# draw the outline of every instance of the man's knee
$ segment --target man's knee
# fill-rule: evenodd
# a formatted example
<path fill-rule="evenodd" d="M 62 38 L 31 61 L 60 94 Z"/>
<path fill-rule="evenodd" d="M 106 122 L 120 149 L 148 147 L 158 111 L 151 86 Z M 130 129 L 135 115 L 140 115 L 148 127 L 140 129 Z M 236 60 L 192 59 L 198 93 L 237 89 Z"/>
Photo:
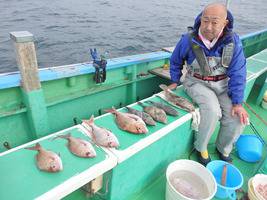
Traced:
<path fill-rule="evenodd" d="M 213 117 L 217 119 L 220 119 L 222 116 L 221 110 L 219 106 L 217 106 L 214 104 L 207 104 L 201 107 L 200 105 L 200 111 L 202 115 L 207 115 L 213 118 Z"/>
<path fill-rule="evenodd" d="M 240 119 L 237 115 L 233 116 L 231 114 L 227 115 L 224 114 L 222 117 L 220 123 L 221 121 L 221 125 L 225 126 L 238 127 L 242 127 L 243 125 L 240 121 Z"/>

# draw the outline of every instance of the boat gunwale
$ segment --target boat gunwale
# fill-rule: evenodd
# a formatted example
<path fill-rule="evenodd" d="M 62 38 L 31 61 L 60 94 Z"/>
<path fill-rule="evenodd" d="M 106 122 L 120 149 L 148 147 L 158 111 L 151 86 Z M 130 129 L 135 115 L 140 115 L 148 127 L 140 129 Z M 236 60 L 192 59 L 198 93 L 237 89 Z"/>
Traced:
<path fill-rule="evenodd" d="M 83 62 L 85 63 L 80 63 L 67 65 L 57 66 L 39 69 L 39 76 L 41 82 L 66 78 L 87 74 L 91 74 L 95 72 L 92 62 Z M 153 52 L 128 56 L 114 58 L 108 59 L 107 70 L 108 71 L 119 68 L 123 68 L 127 67 L 131 65 L 137 65 L 143 63 L 156 61 L 170 58 L 171 53 L 164 51 L 157 51 Z M 19 70 L 14 72 L 9 72 L 0 74 L 0 89 L 5 89 L 20 86 L 21 77 Z M 245 40 L 252 37 L 266 33 L 267 35 L 267 28 L 262 30 L 240 36 L 241 40 Z"/>

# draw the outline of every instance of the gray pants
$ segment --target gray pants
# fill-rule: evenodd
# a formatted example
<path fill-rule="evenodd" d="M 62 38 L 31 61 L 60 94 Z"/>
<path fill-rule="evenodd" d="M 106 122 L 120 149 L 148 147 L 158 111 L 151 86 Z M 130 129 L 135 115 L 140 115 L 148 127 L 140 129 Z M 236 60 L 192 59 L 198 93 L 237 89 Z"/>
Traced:
<path fill-rule="evenodd" d="M 220 121 L 220 128 L 218 136 L 216 142 L 216 146 L 219 151 L 224 154 L 230 154 L 233 148 L 233 144 L 238 138 L 242 132 L 244 128 L 239 119 L 239 117 L 231 115 L 232 105 L 231 100 L 227 93 L 227 79 L 220 81 L 216 82 L 208 81 L 203 81 L 187 75 L 185 79 L 183 84 L 186 92 L 193 100 L 199 106 L 201 119 L 200 118 L 199 132 L 196 133 L 194 145 L 197 151 L 201 152 L 206 150 L 210 139 L 216 127 L 217 122 Z"/>

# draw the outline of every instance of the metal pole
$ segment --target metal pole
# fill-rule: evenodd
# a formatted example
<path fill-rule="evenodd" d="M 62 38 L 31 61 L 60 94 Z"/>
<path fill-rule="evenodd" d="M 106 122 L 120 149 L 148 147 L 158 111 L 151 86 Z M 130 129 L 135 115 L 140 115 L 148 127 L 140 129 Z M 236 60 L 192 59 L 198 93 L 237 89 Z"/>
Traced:
<path fill-rule="evenodd" d="M 230 0 L 226 0 L 226 8 L 229 9 Z"/>

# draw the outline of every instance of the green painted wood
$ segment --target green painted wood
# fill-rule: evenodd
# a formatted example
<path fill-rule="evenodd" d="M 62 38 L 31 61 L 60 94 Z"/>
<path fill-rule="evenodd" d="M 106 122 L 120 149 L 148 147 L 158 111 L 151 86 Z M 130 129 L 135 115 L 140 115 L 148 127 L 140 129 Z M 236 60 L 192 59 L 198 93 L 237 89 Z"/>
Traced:
<path fill-rule="evenodd" d="M 120 143 L 120 146 L 118 150 L 124 150 L 128 148 L 137 142 L 141 139 L 149 136 L 154 134 L 157 131 L 161 129 L 167 125 L 162 123 L 157 122 L 155 126 L 147 126 L 147 127 L 149 131 L 147 134 L 132 134 L 128 132 L 122 130 L 118 128 L 117 124 L 116 126 L 114 115 L 110 114 L 106 116 L 98 119 L 97 119 L 95 123 L 100 126 L 105 127 L 106 127 L 114 133 L 118 139 Z M 168 123 L 166 124 L 169 124 L 173 122 L 186 114 L 187 114 L 187 112 L 177 108 L 176 110 L 180 111 L 179 112 L 179 116 L 175 117 L 171 116 L 167 116 Z M 162 100 L 158 97 L 153 97 L 148 99 L 157 102 L 161 102 L 165 103 L 166 102 Z M 176 93 L 180 95 L 189 98 L 182 90 L 182 88 L 180 88 Z M 139 105 L 134 105 L 132 108 L 142 111 L 143 110 L 141 106 Z M 127 108 L 123 108 L 120 112 L 127 112 Z M 148 105 L 152 105 L 150 104 L 145 104 Z"/>
<path fill-rule="evenodd" d="M 166 183 L 165 172 L 161 172 L 163 173 L 158 173 L 159 175 L 157 178 L 145 187 L 138 193 L 127 200 L 163 200 L 165 197 L 165 191 Z M 256 174 L 254 173 L 262 173 L 267 174 L 267 166 L 266 151 L 263 151 L 263 156 L 260 162 L 254 163 L 248 163 L 239 159 L 235 149 L 232 154 L 234 160 L 233 164 L 240 170 L 244 177 L 244 183 L 242 189 L 247 192 L 247 183 L 248 179 Z M 247 102 L 262 118 L 267 119 L 267 112 L 262 108 L 256 104 L 256 99 L 260 88 L 256 85 L 254 85 L 251 93 L 247 101 Z M 250 120 L 254 125 L 261 136 L 267 141 L 267 135 L 266 133 L 267 129 L 265 125 L 257 118 L 255 116 L 249 109 L 248 111 L 250 116 Z M 213 135 L 211 141 L 209 145 L 209 152 L 212 160 L 217 160 L 218 156 L 214 145 L 218 130 L 218 127 Z M 254 134 L 250 127 L 246 127 L 244 131 L 245 134 Z M 190 151 L 189 151 L 182 155 L 179 159 L 185 158 L 189 157 Z M 197 160 L 197 156 L 194 152 L 190 157 L 193 160 Z M 238 192 L 238 197 L 241 198 L 242 194 Z M 217 198 L 212 198 L 215 199 Z"/>
<path fill-rule="evenodd" d="M 160 78 L 150 75 L 146 77 L 139 77 L 131 80 L 127 73 L 127 68 L 131 69 L 134 65 L 129 66 L 108 71 L 107 79 L 105 83 L 96 85 L 93 80 L 93 74 L 89 74 L 49 81 L 42 82 L 42 87 L 44 95 L 47 112 L 48 124 L 50 133 L 72 126 L 74 117 L 83 118 L 87 117 L 93 114 L 97 115 L 102 114 L 104 109 L 113 106 L 119 107 L 124 106 L 141 99 L 146 98 L 161 90 L 157 87 L 161 83 L 169 84 L 169 82 Z M 28 120 L 25 114 L 29 112 L 25 104 L 20 88 L 16 87 L 5 90 L 0 90 L 0 130 L 2 130 L 0 134 L 0 143 L 3 138 L 15 146 L 25 143 L 25 141 L 31 141 L 31 136 L 32 129 L 30 125 L 34 122 Z M 257 53 L 265 46 L 259 41 L 265 41 L 266 35 L 265 33 L 260 36 L 254 36 L 243 39 L 244 45 L 244 49 L 250 51 L 246 56 Z M 156 61 L 140 63 L 136 65 L 136 73 L 147 73 L 148 70 L 161 66 L 169 62 L 169 58 Z M 266 64 L 259 62 L 248 60 L 248 65 L 254 66 L 251 72 L 257 72 Z M 136 97 L 131 97 L 135 92 L 130 90 L 131 86 L 136 84 Z M 11 126 L 16 119 L 19 128 L 14 129 L 14 126 Z M 0 144 L 0 153 L 6 149 Z M 259 60 L 265 59 L 262 55 Z M 16 138 L 23 138 L 23 140 L 19 140 Z M 19 125 L 25 123 L 27 125 Z M 24 135 L 19 137 L 16 135 Z M 61 69 L 63 74 L 65 72 Z"/>
<path fill-rule="evenodd" d="M 47 135 L 50 131 L 48 120 L 47 111 L 46 105 L 44 99 L 43 91 L 42 89 L 34 90 L 29 92 L 25 92 L 23 88 L 22 91 L 23 100 L 27 108 L 27 112 L 28 120 L 31 131 L 31 133 L 29 130 L 29 137 L 33 140 L 41 137 Z"/>
<path fill-rule="evenodd" d="M 60 154 L 63 164 L 63 171 L 56 173 L 49 173 L 41 171 L 36 167 L 35 162 L 35 156 L 37 152 L 24 149 L 21 149 L 6 155 L 0 157 L 0 176 L 3 182 L 0 188 L 0 199 L 10 199 L 14 200 L 29 199 L 33 199 L 39 196 L 60 184 L 72 177 L 98 163 L 106 159 L 106 153 L 100 148 L 94 145 L 94 147 L 97 153 L 97 157 L 93 158 L 81 158 L 77 157 L 70 152 L 66 146 L 67 141 L 64 139 L 57 139 L 53 141 L 49 139 L 39 142 L 45 148 L 53 151 Z M 64 134 L 71 133 L 75 137 L 82 138 L 88 140 L 88 137 L 83 134 L 79 129 L 74 128 L 69 131 L 62 132 Z"/>
<path fill-rule="evenodd" d="M 19 88 L 11 88 L 7 89 L 4 89 L 0 90 L 0 97 L 1 95 L 0 102 L 0 118 L 8 116 L 11 116 L 19 112 L 25 112 L 25 105 L 23 105 L 22 100 L 21 89 Z"/>
<path fill-rule="evenodd" d="M 262 102 L 264 95 L 267 90 L 267 71 L 264 75 L 263 73 L 263 79 L 265 79 L 265 81 L 263 83 L 257 98 L 256 104 L 259 105 L 260 105 L 261 101 Z"/>
<path fill-rule="evenodd" d="M 244 50 L 245 56 L 248 57 L 253 55 L 267 48 L 267 31 L 260 33 L 253 36 L 247 37 L 243 39 L 242 38 L 242 42 Z"/>
<path fill-rule="evenodd" d="M 247 62 L 247 66 L 249 67 L 247 67 L 250 72 L 256 73 L 258 72 L 266 67 L 266 63 L 251 59 L 248 59 Z"/>
<path fill-rule="evenodd" d="M 261 51 L 260 53 L 254 55 L 253 58 L 253 59 L 257 59 L 263 62 L 266 62 L 267 65 L 267 50 L 263 50 L 265 51 Z"/>
<path fill-rule="evenodd" d="M 107 199 L 114 200 L 120 199 L 121 200 L 128 199 L 132 196 L 137 194 L 143 188 L 153 181 L 158 176 L 160 172 L 164 171 L 168 163 L 180 156 L 191 148 L 192 144 L 191 124 L 189 120 L 165 136 L 121 163 L 112 170 L 112 178 Z M 117 151 L 122 151 L 129 148 L 140 140 L 153 134 L 165 126 L 164 124 L 158 123 L 154 127 L 148 126 L 149 133 L 141 135 L 130 134 L 130 133 L 120 130 L 115 123 L 112 115 L 108 115 L 98 119 L 96 123 L 105 127 L 109 127 L 112 132 L 115 133 L 120 142 L 120 147 Z M 177 117 L 168 116 L 168 124 L 173 122 L 188 113 L 180 109 L 178 109 L 181 114 Z M 182 88 L 178 88 L 177 94 L 187 97 Z M 150 99 L 157 102 L 162 101 L 157 96 Z M 135 105 L 134 108 L 141 110 L 143 109 L 139 105 Z"/>
<path fill-rule="evenodd" d="M 7 141 L 12 149 L 13 148 L 22 144 L 26 143 L 31 140 L 31 139 L 27 133 L 30 132 L 30 128 L 27 119 L 26 113 L 22 113 L 14 115 L 2 118 L 1 118 L 0 122 L 1 132 L 0 142 L 1 148 L 0 148 L 2 151 L 7 150 L 3 145 Z"/>
<path fill-rule="evenodd" d="M 148 185 L 159 176 L 159 174 L 163 173 L 169 163 L 174 160 L 182 156 L 186 152 L 190 150 L 192 143 L 192 136 L 190 127 L 190 123 L 189 121 L 184 124 L 156 142 L 139 152 L 130 158 L 121 163 L 113 169 L 112 176 L 111 184 L 110 193 L 107 199 L 114 200 L 128 200 L 133 196 L 138 194 L 142 189 Z"/>

